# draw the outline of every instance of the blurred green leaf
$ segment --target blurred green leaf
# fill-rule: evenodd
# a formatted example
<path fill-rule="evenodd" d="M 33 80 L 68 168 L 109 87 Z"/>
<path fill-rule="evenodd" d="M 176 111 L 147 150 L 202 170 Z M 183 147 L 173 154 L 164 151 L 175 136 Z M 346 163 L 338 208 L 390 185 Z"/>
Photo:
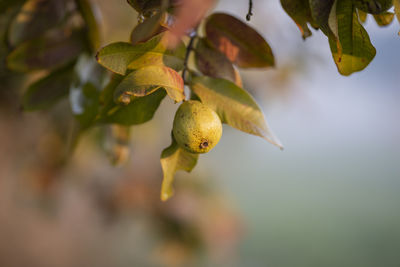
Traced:
<path fill-rule="evenodd" d="M 383 13 L 375 15 L 373 15 L 374 18 L 377 24 L 382 27 L 390 25 L 394 18 L 395 14 L 391 12 L 383 12 Z"/>
<path fill-rule="evenodd" d="M 174 179 L 175 173 L 180 170 L 183 170 L 190 173 L 197 163 L 198 158 L 198 154 L 194 154 L 187 151 L 179 147 L 175 140 L 174 140 L 172 136 L 172 142 L 170 146 L 162 151 L 161 158 L 161 164 L 163 172 L 163 180 L 161 190 L 161 200 L 164 201 L 168 200 L 174 193 L 172 184 Z"/>
<path fill-rule="evenodd" d="M 312 27 L 317 27 L 317 26 L 313 20 L 309 3 L 309 0 L 281 0 L 281 4 L 283 8 L 286 12 L 294 21 L 300 30 L 302 35 L 304 39 L 312 35 L 312 34 L 307 24 L 309 23 L 314 26 Z"/>
<path fill-rule="evenodd" d="M 370 42 L 368 34 L 360 23 L 355 9 L 352 3 L 346 0 L 337 0 L 336 9 L 337 34 L 340 39 L 329 38 L 331 50 L 336 64 L 339 71 L 342 75 L 349 75 L 355 72 L 363 69 L 371 62 L 377 52 Z"/>
<path fill-rule="evenodd" d="M 23 6 L 18 14 L 13 21 L 10 27 L 8 41 L 13 46 L 17 45 L 27 40 L 34 38 L 43 33 L 47 30 L 55 26 L 62 21 L 66 14 L 66 2 L 63 0 L 28 0 Z"/>
<path fill-rule="evenodd" d="M 352 0 L 353 4 L 359 9 L 367 13 L 374 14 L 379 14 L 386 11 L 393 6 L 393 0 Z"/>
<path fill-rule="evenodd" d="M 207 19 L 205 27 L 207 40 L 217 49 L 223 53 L 233 63 L 242 68 L 258 68 L 274 66 L 274 57 L 271 49 L 269 45 L 261 35 L 255 30 L 236 18 L 227 14 L 221 13 L 214 13 Z"/>
<path fill-rule="evenodd" d="M 136 69 L 151 65 L 164 65 L 176 70 L 182 69 L 186 50 L 182 42 L 174 51 L 167 49 L 167 40 L 164 39 L 164 34 L 160 34 L 146 42 L 135 45 L 129 43 L 119 42 L 108 45 L 100 50 L 96 56 L 98 63 L 113 72 L 118 74 L 125 75 L 127 69 Z"/>
<path fill-rule="evenodd" d="M 209 106 L 217 112 L 222 122 L 227 124 L 237 129 L 247 133 L 262 137 L 269 142 L 282 148 L 281 142 L 277 139 L 269 128 L 267 124 L 263 113 L 253 98 L 243 89 L 231 82 L 223 79 L 217 79 L 204 76 L 194 77 L 192 81 L 191 88 L 196 95 L 200 98 L 203 103 Z"/>
<path fill-rule="evenodd" d="M 77 57 L 85 48 L 81 40 L 81 34 L 78 32 L 73 32 L 66 30 L 58 30 L 49 32 L 41 36 L 23 43 L 15 48 L 9 55 L 7 59 L 7 65 L 10 70 L 21 72 L 27 72 L 35 70 L 55 69 L 67 64 L 77 58 Z"/>
<path fill-rule="evenodd" d="M 76 0 L 77 5 L 84 20 L 85 21 L 88 32 L 88 41 L 93 52 L 97 51 L 99 49 L 101 41 L 101 37 L 99 29 L 94 10 L 93 11 L 94 7 L 91 3 L 90 0 Z"/>
<path fill-rule="evenodd" d="M 23 94 L 22 104 L 25 111 L 32 111 L 49 108 L 58 102 L 59 100 L 68 95 L 68 94 L 73 76 L 73 65 L 69 65 L 61 69 L 55 71 L 51 73 L 45 77 L 37 81 L 30 85 L 24 95 Z"/>
<path fill-rule="evenodd" d="M 104 94 L 101 99 L 106 101 L 106 106 L 102 110 L 101 114 L 97 121 L 100 123 L 114 123 L 124 125 L 135 125 L 144 123 L 152 119 L 161 102 L 166 95 L 166 92 L 163 90 L 158 90 L 153 93 L 147 96 L 135 98 L 127 105 L 118 105 L 113 102 L 109 102 L 109 98 L 104 99 Z M 108 94 L 107 92 L 108 98 L 110 93 L 114 93 L 113 89 L 115 89 L 117 83 L 118 77 L 116 80 L 112 81 L 112 85 L 108 88 Z"/>
<path fill-rule="evenodd" d="M 2 14 L 9 11 L 9 9 L 16 7 L 23 4 L 26 1 L 24 0 L 0 0 L 0 14 Z"/>
<path fill-rule="evenodd" d="M 177 72 L 170 68 L 163 66 L 156 66 L 148 66 L 134 71 L 125 77 L 117 87 L 115 91 L 114 99 L 118 102 L 125 102 L 127 96 L 142 97 L 150 94 L 159 89 L 165 89 L 168 95 L 176 102 L 180 102 L 185 99 L 184 90 L 184 83 L 182 77 Z"/>
<path fill-rule="evenodd" d="M 235 82 L 236 78 L 235 70 L 231 62 L 226 58 L 224 54 L 208 45 L 204 39 L 199 39 L 198 43 L 197 43 L 195 48 L 196 62 L 196 66 L 204 75 L 216 78 L 223 78 Z"/>

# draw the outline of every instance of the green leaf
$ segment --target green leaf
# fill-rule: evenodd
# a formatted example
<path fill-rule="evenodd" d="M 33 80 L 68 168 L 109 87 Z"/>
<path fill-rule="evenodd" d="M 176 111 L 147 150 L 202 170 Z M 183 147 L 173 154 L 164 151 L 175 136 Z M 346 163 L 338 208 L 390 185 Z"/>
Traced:
<path fill-rule="evenodd" d="M 7 59 L 7 65 L 10 70 L 21 72 L 27 72 L 35 70 L 56 69 L 75 60 L 85 47 L 83 45 L 78 32 L 73 32 L 66 30 L 59 30 L 48 32 L 44 35 L 23 43 L 15 48 L 9 55 Z"/>
<path fill-rule="evenodd" d="M 185 99 L 184 90 L 184 83 L 182 77 L 177 72 L 170 68 L 163 66 L 159 66 L 149 66 L 141 68 L 127 75 L 116 88 L 114 100 L 118 102 L 126 102 L 127 96 L 141 97 L 148 95 L 161 88 L 165 89 L 168 95 L 176 102 L 180 102 Z"/>
<path fill-rule="evenodd" d="M 108 104 L 106 108 L 102 110 L 101 115 L 97 121 L 100 123 L 114 123 L 128 126 L 131 125 L 135 125 L 144 123 L 152 119 L 161 102 L 166 95 L 166 92 L 163 90 L 158 90 L 153 93 L 147 96 L 135 98 L 127 105 L 118 105 L 114 103 Z M 107 90 L 111 91 L 112 87 Z"/>
<path fill-rule="evenodd" d="M 375 14 L 379 14 L 384 12 L 391 8 L 393 5 L 393 0 L 352 0 L 353 4 L 359 9 L 367 13 Z"/>
<path fill-rule="evenodd" d="M 333 34 L 329 26 L 329 17 L 333 6 L 336 0 L 309 0 L 309 1 L 311 12 L 312 17 L 321 30 L 329 37 L 332 33 Z"/>
<path fill-rule="evenodd" d="M 342 75 L 349 75 L 357 71 L 363 70 L 372 60 L 377 52 L 370 42 L 368 34 L 360 23 L 355 9 L 351 2 L 344 0 L 337 0 L 336 9 L 337 34 L 340 39 L 329 38 L 331 50 L 336 64 L 339 71 Z"/>
<path fill-rule="evenodd" d="M 73 77 L 73 64 L 63 68 L 55 71 L 54 72 L 39 80 L 30 85 L 24 95 L 22 100 L 22 104 L 25 111 L 32 111 L 49 108 L 55 104 L 61 99 L 65 96 L 67 96 L 70 88 L 71 81 Z"/>
<path fill-rule="evenodd" d="M 390 25 L 394 18 L 395 14 L 391 12 L 383 12 L 383 13 L 375 15 L 373 15 L 374 18 L 377 24 L 382 27 Z"/>
<path fill-rule="evenodd" d="M 207 40 L 217 49 L 226 55 L 229 60 L 241 68 L 260 68 L 274 66 L 274 57 L 271 49 L 269 45 L 261 35 L 255 30 L 236 18 L 227 14 L 221 13 L 215 13 L 208 18 L 205 27 Z"/>
<path fill-rule="evenodd" d="M 269 142 L 282 148 L 280 141 L 276 138 L 268 126 L 262 111 L 253 98 L 243 89 L 231 82 L 223 79 L 217 79 L 204 76 L 194 77 L 192 81 L 191 88 L 196 95 L 200 98 L 203 103 L 209 106 L 217 112 L 222 122 L 227 124 L 237 129 L 247 133 L 262 137 Z"/>
<path fill-rule="evenodd" d="M 197 68 L 201 71 L 204 75 L 216 78 L 223 78 L 235 82 L 236 78 L 235 70 L 232 64 L 225 56 L 225 55 L 211 47 L 207 43 L 204 39 L 200 39 L 195 47 L 196 63 Z"/>
<path fill-rule="evenodd" d="M 164 201 L 168 200 L 174 193 L 172 185 L 174 178 L 176 172 L 180 170 L 184 171 L 189 172 L 194 168 L 197 162 L 198 158 L 198 154 L 194 154 L 187 151 L 179 147 L 175 140 L 173 139 L 171 144 L 168 148 L 164 149 L 161 155 L 161 164 L 163 172 L 163 180 L 161 190 L 161 200 Z"/>
<path fill-rule="evenodd" d="M 133 70 L 136 69 L 151 65 L 164 65 L 176 70 L 182 69 L 185 56 L 186 49 L 182 42 L 178 46 L 174 51 L 167 49 L 167 41 L 164 37 L 164 33 L 154 37 L 145 43 L 142 43 L 135 45 L 129 43 L 119 42 L 108 45 L 100 50 L 96 56 L 98 63 L 113 72 L 118 74 L 125 75 L 127 69 Z"/>
<path fill-rule="evenodd" d="M 161 22 L 166 19 L 165 18 L 165 13 L 159 12 L 158 13 L 151 17 L 145 20 L 137 25 L 136 26 L 131 33 L 130 40 L 133 45 L 146 41 L 165 30 L 166 29 L 161 26 Z"/>
<path fill-rule="evenodd" d="M 309 23 L 314 26 L 312 27 L 317 27 L 317 26 L 313 20 L 309 3 L 309 0 L 281 0 L 281 4 L 283 8 L 286 12 L 294 21 L 300 30 L 302 35 L 304 39 L 312 35 L 312 34 L 308 26 L 308 22 Z"/>
<path fill-rule="evenodd" d="M 36 37 L 61 22 L 66 13 L 65 0 L 28 0 L 23 6 L 19 13 L 15 18 L 12 23 L 9 30 L 9 43 L 14 46 L 32 38 Z"/>
<path fill-rule="evenodd" d="M 84 20 L 85 21 L 88 33 L 87 38 L 91 48 L 93 52 L 98 50 L 100 46 L 101 41 L 101 37 L 97 20 L 94 12 L 93 7 L 89 0 L 76 0 L 77 5 Z"/>

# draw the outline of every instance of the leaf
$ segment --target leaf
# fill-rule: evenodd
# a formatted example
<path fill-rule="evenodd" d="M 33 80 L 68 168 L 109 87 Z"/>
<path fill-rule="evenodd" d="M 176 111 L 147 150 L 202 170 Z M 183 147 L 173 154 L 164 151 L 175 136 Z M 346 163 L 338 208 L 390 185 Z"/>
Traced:
<path fill-rule="evenodd" d="M 332 33 L 328 23 L 331 10 L 336 0 L 309 0 L 309 1 L 311 12 L 312 17 L 322 31 L 329 37 Z"/>
<path fill-rule="evenodd" d="M 168 95 L 176 102 L 180 102 L 185 99 L 184 90 L 184 83 L 182 77 L 177 72 L 170 68 L 163 66 L 148 66 L 132 72 L 123 79 L 116 89 L 114 99 L 118 102 L 125 102 L 121 100 L 127 96 L 141 97 L 148 95 L 161 88 L 165 89 Z"/>
<path fill-rule="evenodd" d="M 208 45 L 204 39 L 200 39 L 195 47 L 196 63 L 197 68 L 201 71 L 204 75 L 216 78 L 223 78 L 235 82 L 236 80 L 236 75 L 235 70 L 232 64 L 225 56 L 225 55 L 218 51 Z"/>
<path fill-rule="evenodd" d="M 32 38 L 36 37 L 61 22 L 66 13 L 65 2 L 64 0 L 28 0 L 22 7 L 19 13 L 15 18 L 10 26 L 9 33 L 9 43 L 14 46 Z"/>
<path fill-rule="evenodd" d="M 205 27 L 207 40 L 217 49 L 223 53 L 233 63 L 242 68 L 258 68 L 274 66 L 274 57 L 271 49 L 269 45 L 259 33 L 241 21 L 227 14 L 221 13 L 215 13 L 208 18 Z"/>
<path fill-rule="evenodd" d="M 192 91 L 200 98 L 203 103 L 209 106 L 217 112 L 222 122 L 227 124 L 237 129 L 247 133 L 262 137 L 269 142 L 276 145 L 282 149 L 282 145 L 269 128 L 264 117 L 263 113 L 253 98 L 243 89 L 231 82 L 223 79 L 219 79 L 203 76 L 193 78 L 191 86 Z"/>
<path fill-rule="evenodd" d="M 163 34 L 156 36 L 145 43 L 133 45 L 129 43 L 119 42 L 108 45 L 100 50 L 96 56 L 98 63 L 113 72 L 124 76 L 128 68 L 132 70 L 151 65 L 164 65 L 176 70 L 182 69 L 186 50 L 182 42 L 180 44 L 174 51 L 167 49 L 166 44 L 167 44 Z"/>
<path fill-rule="evenodd" d="M 382 27 L 390 25 L 394 18 L 395 14 L 391 12 L 383 12 L 383 13 L 375 15 L 373 15 L 374 18 L 377 24 Z"/>
<path fill-rule="evenodd" d="M 308 23 L 309 23 L 315 27 L 317 27 L 317 26 L 313 20 L 309 3 L 309 0 L 281 0 L 281 4 L 283 8 L 289 16 L 293 19 L 300 30 L 302 35 L 304 39 L 312 35 L 312 34 L 307 24 Z"/>
<path fill-rule="evenodd" d="M 7 12 L 11 9 L 23 4 L 25 0 L 0 0 L 0 14 L 6 13 Z"/>
<path fill-rule="evenodd" d="M 95 15 L 94 8 L 90 2 L 90 0 L 76 0 L 77 5 L 84 20 L 85 21 L 88 33 L 87 35 L 88 43 L 89 43 L 92 50 L 93 51 L 97 51 L 97 50 L 100 46 L 101 41 L 101 37 L 97 20 Z"/>
<path fill-rule="evenodd" d="M 198 158 L 198 154 L 194 154 L 187 151 L 179 147 L 175 140 L 173 139 L 171 144 L 168 148 L 164 149 L 161 155 L 161 164 L 163 172 L 163 180 L 161 190 L 161 200 L 164 201 L 168 200 L 174 193 L 172 185 L 176 171 L 183 170 L 189 173 L 194 168 L 197 162 Z"/>
<path fill-rule="evenodd" d="M 368 14 L 358 9 L 357 11 L 359 19 L 360 19 L 360 22 L 364 24 L 366 22 L 367 18 L 367 16 Z"/>
<path fill-rule="evenodd" d="M 166 95 L 166 92 L 163 90 L 158 90 L 153 93 L 147 96 L 135 98 L 127 105 L 118 105 L 114 103 L 108 104 L 106 108 L 102 109 L 100 117 L 97 120 L 97 122 L 102 123 L 114 123 L 128 126 L 131 125 L 135 125 L 144 123 L 152 119 L 161 102 Z M 107 90 L 111 91 L 112 87 Z"/>
<path fill-rule="evenodd" d="M 35 70 L 55 69 L 74 61 L 83 50 L 84 46 L 81 41 L 79 33 L 65 30 L 49 31 L 44 35 L 23 43 L 15 48 L 9 55 L 7 59 L 7 65 L 10 70 L 21 72 L 27 72 Z"/>
<path fill-rule="evenodd" d="M 338 42 L 332 38 L 330 38 L 330 45 L 334 60 L 340 73 L 343 75 L 349 75 L 355 72 L 363 69 L 371 62 L 377 52 L 370 42 L 368 34 L 360 23 L 352 3 L 346 0 L 337 0 L 336 11 L 338 36 L 339 38 Z"/>
<path fill-rule="evenodd" d="M 393 0 L 352 0 L 354 6 L 363 11 L 367 13 L 375 14 L 379 14 L 384 12 L 386 11 L 393 6 Z"/>
<path fill-rule="evenodd" d="M 134 45 L 143 42 L 147 41 L 156 35 L 161 33 L 167 29 L 162 26 L 161 27 L 161 22 L 165 20 L 165 13 L 158 12 L 158 13 L 151 17 L 145 20 L 137 25 L 136 26 L 131 33 L 130 39 L 132 44 Z"/>
<path fill-rule="evenodd" d="M 57 70 L 43 78 L 35 82 L 29 86 L 23 97 L 22 102 L 23 107 L 25 111 L 32 111 L 49 108 L 55 104 L 61 99 L 65 96 L 67 96 L 69 91 L 71 82 L 73 75 L 73 65 L 69 65 L 61 69 Z"/>

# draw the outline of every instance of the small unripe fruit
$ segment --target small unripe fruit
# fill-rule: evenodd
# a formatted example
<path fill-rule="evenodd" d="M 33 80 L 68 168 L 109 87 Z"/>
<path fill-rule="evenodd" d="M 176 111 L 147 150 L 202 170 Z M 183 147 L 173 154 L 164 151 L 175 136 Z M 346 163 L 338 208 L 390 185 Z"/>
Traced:
<path fill-rule="evenodd" d="M 173 124 L 173 134 L 175 139 L 179 146 L 192 153 L 205 153 L 211 150 L 219 141 L 222 135 L 222 126 L 221 121 L 217 114 L 212 109 L 198 101 L 191 100 L 183 102 L 176 112 Z"/>

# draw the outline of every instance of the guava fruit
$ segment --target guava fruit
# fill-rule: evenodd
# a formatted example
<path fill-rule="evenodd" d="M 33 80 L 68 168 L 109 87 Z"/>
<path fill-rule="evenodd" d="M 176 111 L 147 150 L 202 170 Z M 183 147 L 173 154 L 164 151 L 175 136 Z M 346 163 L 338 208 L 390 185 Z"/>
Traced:
<path fill-rule="evenodd" d="M 211 150 L 219 141 L 222 135 L 222 124 L 218 115 L 210 108 L 206 105 L 198 101 L 190 100 L 182 103 L 175 114 L 173 125 L 173 136 L 180 147 L 192 153 L 205 153 Z"/>
<path fill-rule="evenodd" d="M 354 5 L 359 9 L 367 13 L 376 14 L 378 14 L 388 10 L 393 5 L 393 1 L 391 0 L 353 0 Z"/>

